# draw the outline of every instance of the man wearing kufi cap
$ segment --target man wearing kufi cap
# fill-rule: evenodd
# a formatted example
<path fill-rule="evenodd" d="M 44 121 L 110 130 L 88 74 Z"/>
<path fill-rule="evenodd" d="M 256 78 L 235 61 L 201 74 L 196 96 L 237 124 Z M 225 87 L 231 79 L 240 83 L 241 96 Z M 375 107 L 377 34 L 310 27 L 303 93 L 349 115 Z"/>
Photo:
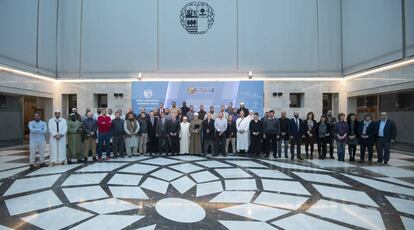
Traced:
<path fill-rule="evenodd" d="M 50 138 L 49 145 L 50 143 L 50 166 L 52 166 L 57 163 L 61 163 L 64 164 L 66 160 L 66 141 L 67 127 L 67 123 L 65 119 L 61 117 L 61 113 L 59 109 L 55 109 L 54 112 L 54 117 L 50 119 L 48 123 Z"/>
<path fill-rule="evenodd" d="M 237 114 L 240 114 L 241 109 L 242 110 L 244 111 L 244 115 L 247 116 L 249 115 L 249 108 L 248 110 L 245 106 L 245 103 L 243 102 L 240 103 L 240 107 L 237 111 Z"/>

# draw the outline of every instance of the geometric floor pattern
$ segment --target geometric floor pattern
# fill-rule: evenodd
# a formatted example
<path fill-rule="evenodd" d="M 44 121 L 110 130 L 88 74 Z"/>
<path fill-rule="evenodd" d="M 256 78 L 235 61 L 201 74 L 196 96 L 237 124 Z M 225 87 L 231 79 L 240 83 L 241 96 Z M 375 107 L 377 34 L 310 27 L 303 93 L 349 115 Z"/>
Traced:
<path fill-rule="evenodd" d="M 180 229 L 228 229 L 232 230 L 273 229 L 414 229 L 414 157 L 403 152 L 393 151 L 388 166 L 374 163 L 373 165 L 325 160 L 315 160 L 291 161 L 287 159 L 252 158 L 230 155 L 228 157 L 192 156 L 187 155 L 154 157 L 142 156 L 133 158 L 117 159 L 99 163 L 76 164 L 42 168 L 31 171 L 27 170 L 28 152 L 25 147 L 0 151 L 0 229 Z"/>

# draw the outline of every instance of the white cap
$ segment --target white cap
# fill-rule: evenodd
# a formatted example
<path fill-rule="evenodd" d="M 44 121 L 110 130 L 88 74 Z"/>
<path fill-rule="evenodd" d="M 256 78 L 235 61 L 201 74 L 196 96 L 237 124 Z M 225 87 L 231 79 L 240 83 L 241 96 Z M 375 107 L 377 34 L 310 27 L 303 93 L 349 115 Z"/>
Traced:
<path fill-rule="evenodd" d="M 57 109 L 57 107 L 54 111 L 54 113 L 61 113 L 60 109 Z"/>

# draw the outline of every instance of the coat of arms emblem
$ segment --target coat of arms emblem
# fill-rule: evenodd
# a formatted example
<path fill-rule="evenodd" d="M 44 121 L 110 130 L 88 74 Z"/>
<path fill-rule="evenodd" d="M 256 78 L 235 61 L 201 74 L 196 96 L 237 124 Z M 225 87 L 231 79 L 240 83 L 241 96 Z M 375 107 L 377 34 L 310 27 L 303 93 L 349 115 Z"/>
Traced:
<path fill-rule="evenodd" d="M 181 24 L 186 31 L 191 34 L 204 34 L 210 29 L 214 22 L 214 10 L 207 3 L 198 1 L 194 1 L 187 4 L 181 9 L 180 16 Z"/>

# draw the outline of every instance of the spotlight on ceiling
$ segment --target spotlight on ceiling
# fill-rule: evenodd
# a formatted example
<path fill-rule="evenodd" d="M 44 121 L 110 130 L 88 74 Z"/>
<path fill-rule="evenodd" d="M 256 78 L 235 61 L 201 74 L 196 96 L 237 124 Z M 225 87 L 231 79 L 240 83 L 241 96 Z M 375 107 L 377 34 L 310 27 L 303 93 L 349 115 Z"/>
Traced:
<path fill-rule="evenodd" d="M 253 75 L 252 71 L 250 70 L 249 69 L 248 75 L 248 79 L 252 79 Z"/>

